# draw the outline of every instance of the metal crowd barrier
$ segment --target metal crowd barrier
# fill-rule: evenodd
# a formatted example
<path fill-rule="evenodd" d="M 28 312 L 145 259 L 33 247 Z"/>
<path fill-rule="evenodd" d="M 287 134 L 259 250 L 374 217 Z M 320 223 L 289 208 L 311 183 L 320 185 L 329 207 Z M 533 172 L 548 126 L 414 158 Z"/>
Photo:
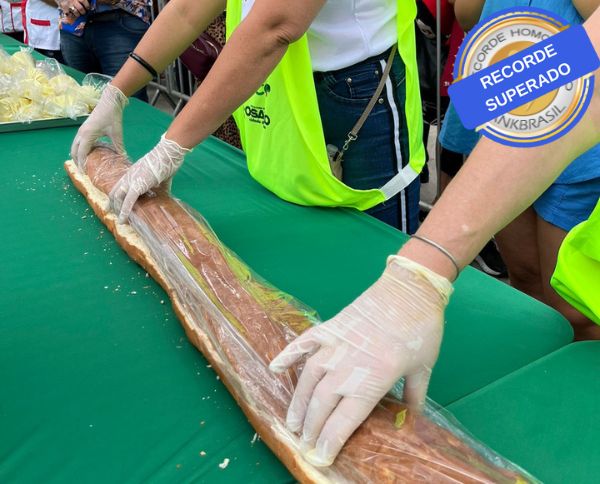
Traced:
<path fill-rule="evenodd" d="M 178 114 L 190 98 L 196 88 L 196 80 L 178 58 L 161 73 L 157 80 L 150 83 L 150 97 L 149 101 L 151 105 L 156 106 L 159 100 L 163 100 L 169 105 L 174 116 Z M 152 20 L 154 20 L 167 3 L 165 0 L 153 0 L 151 7 Z M 161 103 L 161 108 L 164 108 L 164 103 Z"/>

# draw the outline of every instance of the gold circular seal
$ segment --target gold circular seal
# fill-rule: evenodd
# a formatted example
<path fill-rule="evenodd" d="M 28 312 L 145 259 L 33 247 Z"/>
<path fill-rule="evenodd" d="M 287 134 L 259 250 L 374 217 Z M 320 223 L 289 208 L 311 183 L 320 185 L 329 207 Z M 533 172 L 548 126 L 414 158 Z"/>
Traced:
<path fill-rule="evenodd" d="M 546 18 L 542 15 L 535 16 L 525 15 L 511 15 L 504 19 L 497 19 L 482 26 L 481 33 L 471 38 L 463 51 L 467 53 L 461 59 L 457 59 L 460 78 L 476 73 L 568 28 L 550 16 Z M 493 132 L 494 137 L 511 141 L 523 139 L 541 140 L 552 135 L 558 126 L 568 122 L 576 110 L 580 109 L 582 95 L 586 86 L 586 78 L 580 78 L 496 118 L 484 125 L 484 130 Z"/>

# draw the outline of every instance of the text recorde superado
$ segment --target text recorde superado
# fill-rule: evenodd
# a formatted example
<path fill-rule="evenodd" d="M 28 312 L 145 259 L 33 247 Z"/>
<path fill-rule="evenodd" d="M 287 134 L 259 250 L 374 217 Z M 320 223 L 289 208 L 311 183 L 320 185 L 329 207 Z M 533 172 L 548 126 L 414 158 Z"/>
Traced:
<path fill-rule="evenodd" d="M 567 63 L 561 63 L 555 68 L 548 69 L 545 73 L 541 73 L 513 87 L 509 88 L 500 94 L 486 100 L 485 103 L 489 112 L 493 112 L 500 107 L 505 106 L 516 98 L 524 97 L 540 89 L 545 85 L 549 84 L 556 81 L 561 77 L 565 77 L 569 75 L 571 71 L 571 66 Z M 526 55 L 521 59 L 517 59 L 508 65 L 504 66 L 500 69 L 495 70 L 481 77 L 480 81 L 484 89 L 497 85 L 512 77 L 515 74 L 521 73 L 557 55 L 555 50 L 553 44 L 549 44 L 544 47 L 531 53 Z"/>

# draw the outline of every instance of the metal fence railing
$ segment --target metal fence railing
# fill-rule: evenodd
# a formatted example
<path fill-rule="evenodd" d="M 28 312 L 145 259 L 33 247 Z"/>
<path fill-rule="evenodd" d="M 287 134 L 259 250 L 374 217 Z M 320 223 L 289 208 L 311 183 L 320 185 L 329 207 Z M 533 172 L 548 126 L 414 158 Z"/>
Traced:
<path fill-rule="evenodd" d="M 151 105 L 156 106 L 161 99 L 166 102 L 171 108 L 171 114 L 175 115 L 178 114 L 190 98 L 196 88 L 196 80 L 178 58 L 171 64 L 159 75 L 158 79 L 150 83 L 151 93 L 149 101 Z M 153 0 L 151 7 L 151 12 L 153 20 L 164 7 L 167 2 L 164 0 Z M 162 102 L 160 107 L 164 108 L 165 102 Z"/>

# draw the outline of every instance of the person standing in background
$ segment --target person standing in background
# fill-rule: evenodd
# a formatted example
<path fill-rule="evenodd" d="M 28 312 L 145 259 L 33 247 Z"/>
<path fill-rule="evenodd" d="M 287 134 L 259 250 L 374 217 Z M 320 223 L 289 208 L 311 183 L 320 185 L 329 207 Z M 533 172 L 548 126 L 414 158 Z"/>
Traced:
<path fill-rule="evenodd" d="M 417 0 L 416 35 L 417 53 L 423 110 L 423 126 L 424 142 L 427 147 L 431 126 L 437 126 L 437 96 L 439 90 L 441 122 L 450 102 L 448 88 L 453 81 L 452 74 L 455 58 L 464 37 L 464 33 L 454 16 L 454 0 L 443 0 L 440 4 L 441 47 L 440 58 L 441 80 L 438 86 L 436 49 L 437 39 L 437 0 Z M 507 277 L 507 269 L 493 240 L 490 240 L 475 259 L 476 266 L 489 275 L 502 278 Z M 440 171 L 439 191 L 436 200 L 463 163 L 463 154 L 442 146 L 439 153 Z M 421 174 L 421 183 L 429 183 L 429 175 L 426 164 Z"/>
<path fill-rule="evenodd" d="M 121 127 L 113 128 L 120 120 L 128 95 L 146 84 L 178 56 L 227 8 L 227 29 L 230 37 L 210 72 L 154 149 L 136 164 L 117 185 L 111 200 L 121 222 L 126 221 L 137 197 L 172 177 L 181 165 L 187 152 L 220 126 L 235 111 L 251 175 L 265 187 L 288 202 L 312 206 L 356 208 L 408 233 L 414 233 L 418 227 L 420 174 L 426 156 L 422 141 L 422 117 L 415 49 L 415 2 L 400 0 L 306 0 L 298 3 L 281 0 L 244 1 L 240 0 L 171 0 L 159 15 L 131 58 L 104 92 L 96 109 L 81 127 L 72 145 L 72 156 L 81 167 L 95 140 L 106 132 L 121 141 Z"/>
<path fill-rule="evenodd" d="M 12 0 L 0 0 L 0 26 L 1 32 L 21 42 L 24 40 L 23 25 L 23 20 L 25 5 L 25 0 L 20 0 L 16 1 Z"/>
<path fill-rule="evenodd" d="M 508 269 L 510 282 L 513 287 L 553 307 L 569 320 L 574 330 L 576 339 L 600 339 L 600 328 L 556 293 L 549 283 L 556 266 L 559 248 L 570 230 L 587 219 L 596 205 L 600 194 L 600 145 L 596 145 L 573 161 L 544 193 L 509 224 L 496 234 L 495 239 Z M 456 17 L 466 31 L 470 30 L 479 20 L 508 7 L 530 7 L 544 9 L 562 17 L 571 25 L 581 24 L 600 4 L 599 0 L 456 0 L 454 4 Z M 452 104 L 446 115 L 440 137 L 441 144 L 447 148 L 468 155 L 481 137 L 476 131 L 464 128 Z"/>
<path fill-rule="evenodd" d="M 25 36 L 24 42 L 35 50 L 48 57 L 56 59 L 59 63 L 64 63 L 60 48 L 59 25 L 59 12 L 55 0 L 27 0 L 25 7 L 25 20 L 24 24 Z"/>
<path fill-rule="evenodd" d="M 111 76 L 115 76 L 148 29 L 151 21 L 151 0 L 57 0 L 60 11 L 60 47 L 66 64 L 85 73 L 96 72 Z M 65 27 L 81 17 L 86 21 L 76 33 L 68 31 Z M 142 88 L 133 95 L 144 101 L 148 101 L 146 90 Z"/>

